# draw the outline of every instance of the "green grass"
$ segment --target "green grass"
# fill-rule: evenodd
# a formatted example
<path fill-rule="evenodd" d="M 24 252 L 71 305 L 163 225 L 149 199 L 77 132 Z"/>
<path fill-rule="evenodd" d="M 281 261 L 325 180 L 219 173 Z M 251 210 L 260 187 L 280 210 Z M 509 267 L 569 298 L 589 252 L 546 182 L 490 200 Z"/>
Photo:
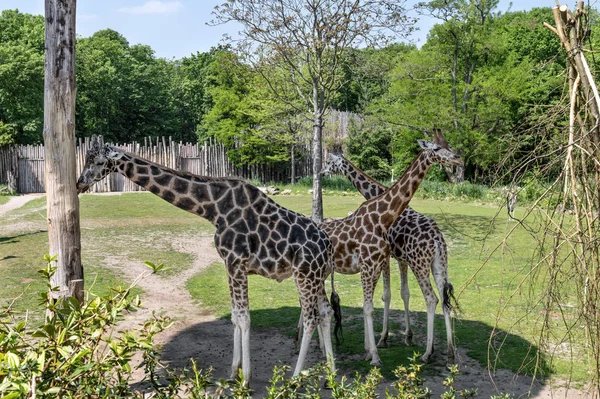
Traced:
<path fill-rule="evenodd" d="M 457 346 L 468 349 L 468 355 L 484 364 L 532 375 L 538 360 L 537 372 L 544 377 L 553 374 L 565 378 L 570 374 L 570 358 L 565 355 L 555 355 L 550 366 L 548 356 L 541 353 L 537 359 L 538 349 L 535 344 L 542 310 L 534 301 L 538 286 L 529 287 L 526 276 L 531 267 L 535 240 L 525 229 L 518 229 L 502 246 L 498 247 L 512 223 L 507 226 L 504 214 L 494 222 L 499 209 L 493 206 L 415 199 L 411 204 L 415 209 L 436 219 L 446 238 L 449 249 L 449 275 L 458 295 L 461 311 L 454 324 Z M 257 276 L 251 276 L 249 280 L 252 328 L 278 327 L 293 335 L 299 313 L 298 298 L 293 282 L 289 280 L 279 283 Z M 411 307 L 415 347 L 406 347 L 403 343 L 403 306 L 399 293 L 399 275 L 396 262 L 392 261 L 392 298 L 391 347 L 380 349 L 384 375 L 391 377 L 394 366 L 411 356 L 414 351 L 424 352 L 426 322 L 425 303 L 414 277 L 409 273 L 409 285 L 411 292 Z M 337 274 L 336 289 L 341 297 L 344 316 L 345 341 L 335 355 L 340 357 L 341 365 L 360 370 L 368 369 L 368 362 L 355 360 L 357 355 L 363 353 L 362 293 L 359 275 L 345 276 Z M 217 263 L 187 282 L 191 294 L 220 317 L 230 317 L 230 305 L 223 263 Z M 355 209 L 362 201 L 360 197 L 324 196 L 325 217 L 344 217 L 350 209 Z M 277 203 L 305 214 L 310 214 L 311 205 L 309 195 L 275 196 Z M 571 378 L 577 381 L 586 381 L 585 363 L 576 359 Z M 445 325 L 438 305 L 435 327 L 436 334 L 445 343 Z M 376 299 L 376 334 L 381 331 L 382 303 Z M 559 320 L 554 320 L 554 327 L 559 335 L 564 333 L 559 324 Z M 382 283 L 377 286 L 376 298 L 382 298 Z"/>
<path fill-rule="evenodd" d="M 10 200 L 12 196 L 9 194 L 8 187 L 6 184 L 0 184 L 0 205 L 2 205 L 9 201 Z"/>
<path fill-rule="evenodd" d="M 191 266 L 194 258 L 188 253 L 182 252 L 173 246 L 171 237 L 181 235 L 208 234 L 209 223 L 167 204 L 156 196 L 132 193 L 118 196 L 90 195 L 80 196 L 82 243 L 82 262 L 84 266 L 87 289 L 94 283 L 92 294 L 105 294 L 110 287 L 127 285 L 132 281 L 124 278 L 124 271 L 119 269 L 119 259 L 142 262 L 147 260 L 156 264 L 163 263 L 171 268 L 158 275 L 171 275 Z M 0 275 L 5 276 L 5 284 L 0 285 L 0 305 L 6 305 L 19 296 L 14 308 L 18 312 L 36 308 L 38 291 L 45 289 L 37 271 L 45 266 L 43 257 L 48 251 L 47 225 L 45 218 L 46 198 L 40 198 L 29 202 L 19 209 L 12 211 L 0 220 L 0 271 Z M 20 227 L 14 232 L 14 224 Z"/>
<path fill-rule="evenodd" d="M 498 367 L 523 372 L 531 372 L 533 355 L 538 350 L 536 345 L 543 308 L 533 300 L 540 287 L 524 281 L 532 265 L 535 235 L 520 227 L 502 246 L 497 247 L 514 221 L 507 225 L 504 211 L 495 222 L 498 206 L 446 201 L 416 199 L 411 204 L 415 209 L 436 219 L 446 238 L 449 249 L 449 274 L 462 309 L 455 322 L 456 342 L 458 347 L 467 349 L 469 355 L 485 365 L 489 361 Z M 121 271 L 104 264 L 119 259 L 164 263 L 172 269 L 166 272 L 175 273 L 191 265 L 192 257 L 174 246 L 171 238 L 211 234 L 214 229 L 208 222 L 176 208 L 150 194 L 131 193 L 113 196 L 81 195 L 82 256 L 86 273 L 86 287 L 97 277 L 94 292 L 101 293 L 114 284 L 126 284 Z M 45 198 L 39 198 L 8 214 L 0 222 L 0 271 L 6 282 L 0 286 L 0 302 L 5 303 L 26 290 L 16 305 L 19 310 L 30 309 L 35 306 L 35 292 L 44 287 L 35 271 L 45 266 L 41 259 L 47 251 L 47 239 L 45 213 Z M 257 276 L 250 276 L 250 302 L 253 328 L 277 327 L 287 334 L 293 334 L 299 314 L 298 296 L 291 279 L 279 283 Z M 411 305 L 415 347 L 406 347 L 403 343 L 403 307 L 399 292 L 397 265 L 392 261 L 392 311 L 390 347 L 380 349 L 385 375 L 390 376 L 393 367 L 408 358 L 415 351 L 423 352 L 425 341 L 425 303 L 414 278 L 410 273 Z M 367 362 L 355 359 L 363 352 L 362 293 L 359 276 L 336 275 L 336 288 L 342 299 L 345 337 L 344 343 L 336 353 L 342 367 L 365 371 L 369 366 Z M 223 264 L 218 262 L 187 282 L 193 296 L 219 317 L 229 318 L 230 306 L 226 275 Z M 347 196 L 329 195 L 324 196 L 325 217 L 342 217 L 362 203 L 362 198 L 351 193 Z M 569 372 L 569 357 L 564 351 L 555 353 L 550 367 L 548 357 L 542 357 L 541 371 L 565 378 Z M 306 194 L 273 197 L 279 204 L 305 214 L 311 213 L 311 197 Z M 381 331 L 382 286 L 380 282 L 376 296 L 376 334 Z M 585 381 L 585 363 L 576 359 L 573 370 L 575 380 Z M 445 333 L 439 305 L 435 330 L 443 344 Z M 563 333 L 560 326 L 561 318 L 550 320 L 558 332 L 556 342 Z M 18 231 L 10 230 L 15 222 L 20 226 Z M 438 355 L 438 363 L 443 361 L 443 355 Z M 444 349 L 438 345 L 438 353 Z"/>

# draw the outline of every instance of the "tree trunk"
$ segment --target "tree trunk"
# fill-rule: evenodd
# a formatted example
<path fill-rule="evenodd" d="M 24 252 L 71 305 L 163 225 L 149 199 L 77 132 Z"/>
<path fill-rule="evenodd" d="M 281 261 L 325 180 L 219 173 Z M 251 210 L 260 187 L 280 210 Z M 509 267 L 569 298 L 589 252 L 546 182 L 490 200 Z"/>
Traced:
<path fill-rule="evenodd" d="M 45 0 L 45 70 L 44 93 L 44 121 L 45 175 L 49 245 L 49 252 L 52 256 L 57 255 L 55 273 L 51 280 L 51 285 L 58 287 L 58 291 L 53 293 L 54 298 L 71 296 L 83 301 L 83 271 L 81 260 L 79 206 L 76 186 L 75 129 L 75 102 L 76 94 L 75 71 L 75 42 L 76 0 Z"/>
<path fill-rule="evenodd" d="M 291 176 L 291 185 L 295 185 L 296 176 L 295 161 L 295 143 L 292 143 L 291 146 L 291 151 L 290 155 L 291 161 L 291 172 L 290 170 Z"/>
<path fill-rule="evenodd" d="M 458 77 L 457 79 L 458 69 L 458 38 L 453 34 L 454 39 L 455 43 L 453 54 L 452 82 L 452 94 L 453 112 L 454 110 L 453 117 L 453 124 L 455 129 L 459 128 L 458 127 L 458 121 L 457 90 L 457 85 Z"/>
<path fill-rule="evenodd" d="M 319 88 L 317 82 L 313 86 L 313 103 L 314 107 L 313 134 L 313 189 L 312 212 L 312 218 L 316 223 L 320 223 L 323 219 L 322 185 L 322 177 L 320 173 L 322 166 L 322 139 L 323 117 L 323 96 Z"/>

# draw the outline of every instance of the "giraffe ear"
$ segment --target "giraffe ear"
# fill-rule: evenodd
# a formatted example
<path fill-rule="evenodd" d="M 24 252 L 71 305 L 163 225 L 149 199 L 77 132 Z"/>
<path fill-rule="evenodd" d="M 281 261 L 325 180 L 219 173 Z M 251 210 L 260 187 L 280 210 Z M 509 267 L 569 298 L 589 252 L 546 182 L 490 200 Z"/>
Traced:
<path fill-rule="evenodd" d="M 111 160 L 116 160 L 120 159 L 123 155 L 123 151 L 119 150 L 119 149 L 107 146 L 106 147 L 106 157 Z"/>
<path fill-rule="evenodd" d="M 417 141 L 420 147 L 424 150 L 436 150 L 440 148 L 441 147 L 437 144 L 432 142 L 419 139 Z"/>
<path fill-rule="evenodd" d="M 101 150 L 100 149 L 100 142 L 97 135 L 92 135 L 91 138 L 91 148 L 97 151 Z"/>
<path fill-rule="evenodd" d="M 432 142 L 427 141 L 419 139 L 417 141 L 420 147 L 425 150 L 428 149 L 432 148 L 433 144 Z"/>

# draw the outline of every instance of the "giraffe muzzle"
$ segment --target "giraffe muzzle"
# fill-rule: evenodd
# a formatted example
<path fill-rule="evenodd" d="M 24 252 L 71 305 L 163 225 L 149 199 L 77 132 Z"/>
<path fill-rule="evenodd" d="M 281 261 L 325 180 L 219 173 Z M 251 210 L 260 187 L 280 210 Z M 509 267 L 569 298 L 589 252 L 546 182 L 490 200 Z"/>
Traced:
<path fill-rule="evenodd" d="M 90 186 L 86 184 L 84 184 L 78 181 L 76 185 L 77 193 L 80 194 L 87 192 L 89 190 Z"/>

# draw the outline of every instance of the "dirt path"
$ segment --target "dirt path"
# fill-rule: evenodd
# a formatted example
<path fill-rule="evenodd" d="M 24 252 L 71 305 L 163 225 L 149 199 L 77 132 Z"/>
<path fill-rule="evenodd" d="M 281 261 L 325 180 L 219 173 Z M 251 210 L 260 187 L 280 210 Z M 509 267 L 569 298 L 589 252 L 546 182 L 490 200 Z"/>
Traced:
<path fill-rule="evenodd" d="M 186 282 L 194 275 L 214 262 L 220 259 L 214 247 L 211 234 L 173 238 L 172 245 L 178 251 L 192 254 L 195 259 L 192 267 L 172 276 L 150 275 L 141 280 L 139 285 L 144 291 L 142 298 L 143 309 L 127 316 L 119 327 L 123 329 L 134 328 L 150 318 L 153 312 L 169 315 L 175 322 L 173 326 L 158 336 L 158 343 L 163 344 L 163 359 L 175 367 L 190 366 L 189 359 L 193 357 L 201 368 L 213 367 L 213 377 L 217 379 L 229 377 L 232 355 L 233 327 L 229 320 L 217 319 L 192 299 L 186 288 Z M 590 397 L 583 392 L 572 389 L 568 391 L 531 382 L 530 378 L 516 375 L 512 372 L 501 370 L 492 375 L 476 361 L 468 357 L 465 351 L 459 348 L 457 358 L 461 369 L 455 384 L 456 389 L 478 388 L 478 398 L 488 398 L 501 392 L 512 394 L 514 398 L 527 397 L 530 391 L 533 398 L 559 398 L 578 399 Z M 265 396 L 274 365 L 284 363 L 294 367 L 297 358 L 292 339 L 279 333 L 276 329 L 263 329 L 251 328 L 251 339 L 252 385 L 257 398 Z M 434 398 L 442 393 L 444 374 L 444 355 L 438 350 L 434 355 L 434 366 L 438 376 L 425 376 L 425 383 L 432 391 Z M 120 257 L 112 262 L 112 267 L 125 274 L 126 280 L 132 281 L 142 273 L 147 273 L 149 269 L 139 261 L 124 260 Z M 4 215 L 41 195 L 13 197 L 8 203 L 0 206 L 0 217 Z M 315 336 L 307 358 L 307 366 L 323 360 Z M 380 397 L 385 397 L 385 388 L 390 386 L 389 380 L 383 382 Z M 442 348 L 442 342 L 436 343 L 437 348 Z"/>
<path fill-rule="evenodd" d="M 28 194 L 26 195 L 14 196 L 10 198 L 8 202 L 4 204 L 0 205 L 0 217 L 4 216 L 8 212 L 21 207 L 31 200 L 39 198 L 44 196 L 46 194 Z"/>

